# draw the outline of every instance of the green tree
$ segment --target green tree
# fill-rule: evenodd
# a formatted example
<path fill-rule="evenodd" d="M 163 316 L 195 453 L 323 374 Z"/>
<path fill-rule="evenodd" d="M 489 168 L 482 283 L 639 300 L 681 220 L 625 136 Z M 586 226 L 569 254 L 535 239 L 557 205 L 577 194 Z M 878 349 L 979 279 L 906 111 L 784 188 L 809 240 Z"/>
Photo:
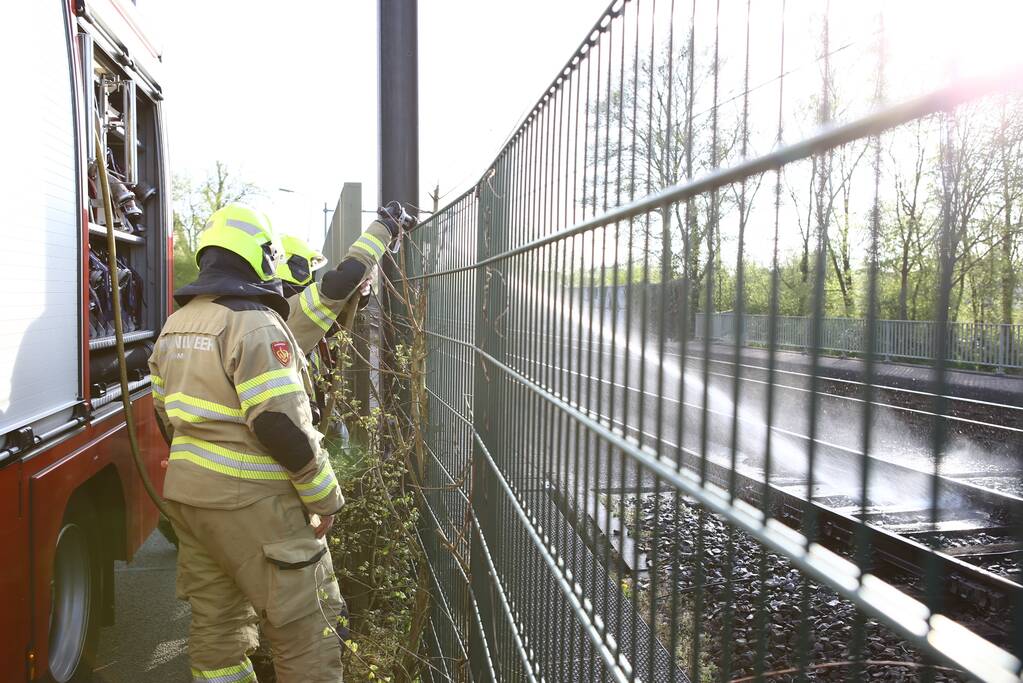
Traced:
<path fill-rule="evenodd" d="M 237 178 L 222 161 L 216 161 L 213 169 L 207 173 L 204 179 L 197 183 L 187 174 L 175 175 L 172 184 L 174 250 L 174 285 L 175 289 L 194 280 L 198 271 L 195 262 L 195 253 L 199 236 L 211 214 L 230 203 L 261 195 L 260 189 L 254 184 Z"/>

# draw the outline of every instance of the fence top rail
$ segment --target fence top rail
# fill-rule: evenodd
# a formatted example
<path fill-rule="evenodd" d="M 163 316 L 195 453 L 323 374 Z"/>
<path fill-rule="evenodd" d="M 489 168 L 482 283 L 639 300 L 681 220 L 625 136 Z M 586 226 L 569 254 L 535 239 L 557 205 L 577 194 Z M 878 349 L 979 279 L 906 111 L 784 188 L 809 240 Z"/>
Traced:
<path fill-rule="evenodd" d="M 944 324 L 950 327 L 957 326 L 975 326 L 1023 329 L 1023 323 L 1006 323 L 979 321 L 950 321 Z M 873 322 L 880 324 L 935 325 L 941 322 L 936 320 L 915 320 L 876 318 Z M 825 321 L 867 322 L 867 318 L 840 316 L 826 316 L 819 319 Z M 778 319 L 811 321 L 813 316 L 802 316 L 778 314 L 772 317 Z M 702 312 L 697 317 L 702 318 L 710 316 L 733 316 L 737 314 L 733 311 L 716 311 L 709 314 Z M 742 313 L 744 318 L 771 318 L 771 314 L 761 313 Z"/>
<path fill-rule="evenodd" d="M 531 251 L 603 226 L 627 220 L 736 182 L 773 170 L 861 138 L 877 135 L 887 130 L 937 112 L 950 110 L 962 104 L 999 91 L 1018 89 L 1023 81 L 1023 63 L 998 73 L 967 78 L 917 97 L 877 110 L 858 119 L 842 124 L 823 127 L 814 135 L 778 148 L 761 156 L 744 160 L 730 167 L 715 169 L 701 176 L 672 185 L 573 225 L 492 256 L 479 260 L 475 263 L 409 277 L 410 281 L 460 273 L 491 265 L 513 256 Z"/>

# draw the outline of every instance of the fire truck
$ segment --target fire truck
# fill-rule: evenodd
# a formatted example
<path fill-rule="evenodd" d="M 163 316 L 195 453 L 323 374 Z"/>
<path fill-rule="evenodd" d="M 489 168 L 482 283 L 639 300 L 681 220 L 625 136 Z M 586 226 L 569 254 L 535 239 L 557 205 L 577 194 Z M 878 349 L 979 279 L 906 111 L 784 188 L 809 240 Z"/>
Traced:
<path fill-rule="evenodd" d="M 107 251 L 108 227 L 114 228 L 130 398 L 145 470 L 160 491 L 167 450 L 155 420 L 146 361 L 169 309 L 172 277 L 171 207 L 160 79 L 161 55 L 145 26 L 151 0 L 23 0 L 4 4 L 5 33 L 0 52 L 10 77 L 1 114 L 4 155 L 0 156 L 0 195 L 5 206 L 0 254 L 0 488 L 0 681 L 81 681 L 90 677 L 99 628 L 113 621 L 115 560 L 129 560 L 158 523 L 157 509 L 146 496 L 129 447 L 112 320 L 112 278 Z M 108 169 L 113 208 L 106 216 L 96 168 L 101 153 Z"/>

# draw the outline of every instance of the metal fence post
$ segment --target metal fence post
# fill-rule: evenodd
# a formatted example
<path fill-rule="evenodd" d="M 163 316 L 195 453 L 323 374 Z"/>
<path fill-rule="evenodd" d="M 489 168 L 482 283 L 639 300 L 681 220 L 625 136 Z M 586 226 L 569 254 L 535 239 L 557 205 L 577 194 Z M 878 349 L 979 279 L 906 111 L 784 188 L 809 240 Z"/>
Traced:
<path fill-rule="evenodd" d="M 1007 360 L 1007 348 L 1011 333 L 1011 326 L 1006 324 L 999 325 L 997 337 L 998 341 L 997 353 L 996 370 L 997 374 L 1004 374 Z"/>
<path fill-rule="evenodd" d="M 379 39 L 379 109 L 380 115 L 379 150 L 380 168 L 379 203 L 395 200 L 401 202 L 409 209 L 419 201 L 418 180 L 418 87 L 417 0 L 379 0 L 378 9 Z M 395 348 L 408 340 L 396 324 L 396 318 L 406 318 L 408 312 L 397 297 L 383 284 L 380 298 L 383 309 L 380 366 L 393 369 L 396 365 Z M 408 412 L 409 393 L 392 375 L 381 376 L 380 384 L 382 398 L 392 413 Z M 384 255 L 381 277 L 386 281 L 399 283 L 401 276 L 394 258 Z"/>
<path fill-rule="evenodd" d="M 494 586 L 490 577 L 484 548 L 488 542 L 499 538 L 495 511 L 500 497 L 480 442 L 473 443 L 471 488 L 472 513 L 479 524 L 472 528 L 470 539 L 470 583 L 480 622 L 471 625 L 469 635 L 469 664 L 474 681 L 485 681 L 491 678 L 491 664 L 501 666 L 486 655 L 496 651 L 495 619 L 499 613 L 494 603 Z M 501 315 L 507 304 L 503 263 L 482 269 L 476 282 L 476 347 L 505 363 L 505 335 L 497 328 L 506 317 Z M 473 413 L 475 426 L 480 438 L 497 462 L 501 463 L 504 425 L 501 416 L 502 388 L 508 380 L 492 371 L 478 355 L 474 364 L 475 386 L 473 397 Z M 494 189 L 503 179 L 498 176 L 501 163 L 500 158 L 478 187 L 477 261 L 505 250 L 508 244 L 501 194 Z"/>
<path fill-rule="evenodd" d="M 343 186 L 327 235 L 323 251 L 328 260 L 328 267 L 336 267 L 352 244 L 361 235 L 363 219 L 361 211 L 362 203 L 361 183 L 346 182 Z M 369 411 L 370 382 L 369 351 L 369 338 L 372 328 L 370 320 L 379 313 L 368 308 L 357 314 L 352 332 L 354 353 L 349 355 L 350 367 L 344 373 L 346 382 L 352 387 L 352 398 L 359 402 L 359 415 L 366 415 Z M 354 441 L 365 443 L 365 435 L 361 427 L 354 427 L 351 434 Z"/>

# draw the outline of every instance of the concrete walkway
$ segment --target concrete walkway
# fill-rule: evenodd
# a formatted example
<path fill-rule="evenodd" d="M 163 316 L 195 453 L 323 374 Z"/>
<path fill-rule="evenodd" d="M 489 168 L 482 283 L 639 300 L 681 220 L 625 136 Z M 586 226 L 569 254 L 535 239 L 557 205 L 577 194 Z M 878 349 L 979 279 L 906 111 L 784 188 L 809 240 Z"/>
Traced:
<path fill-rule="evenodd" d="M 181 683 L 190 680 L 186 643 L 191 611 L 187 604 L 176 599 L 174 586 L 176 550 L 158 531 L 154 531 L 130 563 L 119 562 L 115 563 L 116 607 L 116 624 L 101 630 L 95 675 L 95 683 Z"/>

